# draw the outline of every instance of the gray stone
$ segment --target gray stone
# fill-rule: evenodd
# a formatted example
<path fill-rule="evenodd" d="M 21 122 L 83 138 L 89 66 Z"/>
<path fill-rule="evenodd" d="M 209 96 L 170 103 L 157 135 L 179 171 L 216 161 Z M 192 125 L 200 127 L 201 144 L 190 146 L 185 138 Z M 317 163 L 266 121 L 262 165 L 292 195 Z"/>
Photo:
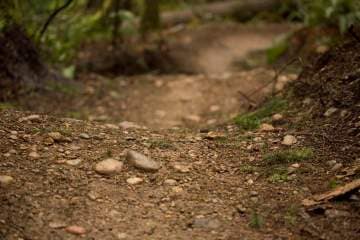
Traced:
<path fill-rule="evenodd" d="M 81 133 L 79 136 L 80 138 L 85 139 L 90 139 L 90 136 L 86 133 Z"/>
<path fill-rule="evenodd" d="M 129 150 L 126 154 L 126 159 L 130 164 L 139 169 L 146 171 L 156 171 L 160 169 L 161 165 L 150 158 L 142 154 L 135 151 Z"/>
<path fill-rule="evenodd" d="M 126 180 L 128 184 L 133 185 L 135 185 L 143 182 L 143 179 L 141 178 L 135 177 L 131 177 L 133 178 L 129 178 Z"/>

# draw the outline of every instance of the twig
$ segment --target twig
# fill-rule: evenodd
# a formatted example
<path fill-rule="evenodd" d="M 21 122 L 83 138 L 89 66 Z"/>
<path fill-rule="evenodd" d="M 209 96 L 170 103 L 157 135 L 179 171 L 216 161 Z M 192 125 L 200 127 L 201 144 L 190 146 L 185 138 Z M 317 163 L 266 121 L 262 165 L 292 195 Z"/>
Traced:
<path fill-rule="evenodd" d="M 42 39 L 42 38 L 48 27 L 53 20 L 58 14 L 69 6 L 73 1 L 74 0 L 68 0 L 65 4 L 55 10 L 52 13 L 48 18 L 44 25 L 43 26 L 39 34 L 39 40 Z"/>

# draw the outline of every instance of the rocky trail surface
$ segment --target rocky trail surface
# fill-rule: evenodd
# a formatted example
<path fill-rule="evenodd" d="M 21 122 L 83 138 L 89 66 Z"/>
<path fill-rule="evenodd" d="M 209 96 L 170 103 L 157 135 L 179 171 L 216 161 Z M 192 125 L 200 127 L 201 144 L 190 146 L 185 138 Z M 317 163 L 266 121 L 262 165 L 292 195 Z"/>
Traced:
<path fill-rule="evenodd" d="M 25 239 L 135 239 L 312 239 L 353 239 L 358 230 L 358 219 L 350 217 L 351 206 L 340 204 L 336 207 L 324 208 L 322 214 L 313 214 L 303 207 L 302 201 L 317 193 L 329 190 L 328 179 L 345 168 L 336 161 L 320 164 L 313 160 L 313 151 L 308 149 L 308 134 L 295 131 L 291 126 L 300 122 L 298 113 L 292 112 L 271 112 L 260 129 L 245 131 L 228 119 L 246 108 L 240 107 L 251 104 L 238 91 L 249 94 L 255 91 L 253 98 L 255 103 L 263 99 L 271 90 L 272 86 L 258 90 L 274 78 L 273 70 L 257 69 L 249 71 L 198 74 L 165 76 L 148 75 L 125 78 L 120 77 L 110 81 L 99 76 L 89 76 L 96 80 L 87 82 L 86 88 L 64 109 L 60 103 L 38 102 L 37 112 L 51 108 L 54 114 L 67 116 L 71 110 L 72 118 L 22 111 L 6 110 L 0 112 L 0 239 L 14 240 Z M 283 75 L 275 88 L 279 89 L 295 76 Z M 74 120 L 76 114 L 87 120 Z M 252 42 L 244 37 L 243 41 Z"/>

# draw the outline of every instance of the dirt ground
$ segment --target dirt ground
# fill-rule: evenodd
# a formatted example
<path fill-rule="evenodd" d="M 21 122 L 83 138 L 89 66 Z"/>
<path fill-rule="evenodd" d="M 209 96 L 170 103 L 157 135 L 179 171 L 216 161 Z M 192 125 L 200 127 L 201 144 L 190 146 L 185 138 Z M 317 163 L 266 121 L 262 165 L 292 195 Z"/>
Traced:
<path fill-rule="evenodd" d="M 246 111 L 253 104 L 261 102 L 272 91 L 272 86 L 261 88 L 274 79 L 274 71 L 265 67 L 246 71 L 234 71 L 232 61 L 246 56 L 248 51 L 266 48 L 280 32 L 265 29 L 251 32 L 247 35 L 233 30 L 234 34 L 221 34 L 223 42 L 241 49 L 230 51 L 234 56 L 226 55 L 211 47 L 196 55 L 200 59 L 196 67 L 200 66 L 200 73 L 189 75 L 145 75 L 110 79 L 94 74 L 82 75 L 84 90 L 73 94 L 72 89 L 62 86 L 57 90 L 72 93 L 65 98 L 52 96 L 54 101 L 49 97 L 35 95 L 30 99 L 17 103 L 19 107 L 33 111 L 4 110 L 0 112 L 0 176 L 11 176 L 0 180 L 0 239 L 232 239 L 358 239 L 360 232 L 360 194 L 356 188 L 340 200 L 321 203 L 309 209 L 303 205 L 303 200 L 351 182 L 359 173 L 359 159 L 350 148 L 335 151 L 338 146 L 358 148 L 358 137 L 329 139 L 329 127 L 341 116 L 333 112 L 320 124 L 324 132 L 317 132 L 311 123 L 332 105 L 314 108 L 318 103 L 312 95 L 309 101 L 306 94 L 294 103 L 288 94 L 278 96 L 288 100 L 288 108 L 274 110 L 264 121 L 269 125 L 262 125 L 260 129 L 245 130 L 231 120 L 237 113 Z M 129 149 L 150 157 L 162 167 L 158 170 L 149 172 L 134 167 L 126 157 Z M 99 174 L 96 168 L 98 163 L 110 158 L 123 163 L 121 170 L 111 175 Z M 285 83 L 295 79 L 294 74 L 282 74 L 275 88 L 279 90 Z M 357 112 L 349 110 L 353 119 L 358 118 Z M 284 153 L 295 155 L 290 159 L 279 154 Z M 187 49 L 191 49 L 191 41 L 186 40 Z M 244 94 L 251 97 L 251 101 L 244 99 Z M 350 168 L 355 174 L 348 174 Z"/>

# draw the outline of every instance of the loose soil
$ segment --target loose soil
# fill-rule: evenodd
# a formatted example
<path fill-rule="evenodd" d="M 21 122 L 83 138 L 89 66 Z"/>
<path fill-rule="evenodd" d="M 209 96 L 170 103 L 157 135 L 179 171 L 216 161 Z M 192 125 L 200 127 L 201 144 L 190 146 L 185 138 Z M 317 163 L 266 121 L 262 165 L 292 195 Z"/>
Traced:
<path fill-rule="evenodd" d="M 14 177 L 14 183 L 0 189 L 0 239 L 245 239 L 358 239 L 360 218 L 359 192 L 354 192 L 340 200 L 330 202 L 310 210 L 301 205 L 302 200 L 352 180 L 359 176 L 359 172 L 340 178 L 344 170 L 359 165 L 355 149 L 359 149 L 357 134 L 337 139 L 331 137 L 341 114 L 335 114 L 326 118 L 322 115 L 334 103 L 325 99 L 321 101 L 309 93 L 301 95 L 300 101 L 284 93 L 279 96 L 289 100 L 289 109 L 283 112 L 284 121 L 272 122 L 271 118 L 265 120 L 276 128 L 270 131 L 257 130 L 245 131 L 228 119 L 236 114 L 261 101 L 272 91 L 272 86 L 259 90 L 274 78 L 274 71 L 267 69 L 235 72 L 229 63 L 222 66 L 212 65 L 207 61 L 223 54 L 215 52 L 209 55 L 210 48 L 200 57 L 212 67 L 194 75 L 147 75 L 110 79 L 94 74 L 82 76 L 85 91 L 73 93 L 55 104 L 49 98 L 38 96 L 17 103 L 32 112 L 6 110 L 0 111 L 0 174 Z M 143 172 L 130 166 L 125 159 L 125 152 L 129 149 L 135 150 L 150 157 L 161 164 L 161 170 L 151 173 Z M 272 164 L 265 160 L 267 154 L 285 150 L 297 150 L 306 147 L 313 150 L 313 156 L 308 159 Z M 120 174 L 108 177 L 97 174 L 94 170 L 95 163 L 110 157 L 124 162 L 124 168 Z M 337 105 L 338 111 L 347 110 L 352 122 L 347 129 L 358 128 L 354 119 L 358 119 L 360 113 L 347 105 Z M 67 140 L 49 144 L 47 135 L 51 132 L 60 132 Z M 281 145 L 282 138 L 290 133 L 297 138 L 297 142 L 290 146 Z M 294 79 L 293 75 L 285 74 L 280 77 L 276 88 L 280 90 L 284 83 Z M 311 79 L 315 81 L 321 69 L 314 67 L 301 82 Z M 132 121 L 143 127 L 124 129 L 118 124 L 122 121 Z M 136 185 L 128 184 L 126 180 L 131 177 L 140 177 L 144 181 Z M 79 226 L 82 234 L 69 233 L 68 226 Z M 329 160 L 335 160 L 343 166 L 334 170 Z M 69 88 L 56 86 L 60 92 L 71 92 Z M 23 119 L 35 113 L 42 112 L 31 120 Z M 301 86 L 304 92 L 310 91 L 306 84 Z M 336 51 L 329 59 L 335 63 Z M 241 41 L 252 43 L 244 35 Z M 251 97 L 251 101 L 244 99 L 243 94 Z M 273 40 L 266 37 L 263 41 L 269 43 Z M 327 76 L 336 76 L 341 70 Z M 75 120 L 75 117 L 93 121 Z M 170 186 L 168 179 L 176 180 Z M 344 64 L 349 64 L 344 54 Z M 342 148 L 337 150 L 339 140 Z M 252 47 L 245 43 L 246 49 Z M 303 102 L 308 97 L 312 98 Z"/>

